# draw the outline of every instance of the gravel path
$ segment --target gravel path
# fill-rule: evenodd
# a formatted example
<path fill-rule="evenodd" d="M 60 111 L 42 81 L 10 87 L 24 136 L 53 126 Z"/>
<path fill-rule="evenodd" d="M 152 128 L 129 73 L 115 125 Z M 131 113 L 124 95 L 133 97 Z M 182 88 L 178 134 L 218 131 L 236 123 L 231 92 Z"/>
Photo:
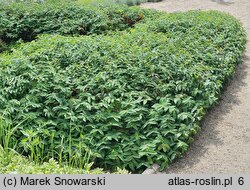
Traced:
<path fill-rule="evenodd" d="M 250 173 L 250 41 L 250 0 L 165 0 L 158 3 L 147 3 L 142 5 L 141 7 L 152 8 L 169 12 L 193 10 L 201 9 L 202 10 L 218 10 L 230 13 L 241 21 L 247 31 L 248 39 L 247 48 L 245 54 L 244 63 L 238 66 L 235 77 L 226 88 L 218 105 L 213 108 L 206 116 L 202 123 L 202 131 L 197 135 L 193 144 L 191 144 L 189 151 L 180 159 L 175 162 L 167 169 L 166 173 L 229 173 Z"/>

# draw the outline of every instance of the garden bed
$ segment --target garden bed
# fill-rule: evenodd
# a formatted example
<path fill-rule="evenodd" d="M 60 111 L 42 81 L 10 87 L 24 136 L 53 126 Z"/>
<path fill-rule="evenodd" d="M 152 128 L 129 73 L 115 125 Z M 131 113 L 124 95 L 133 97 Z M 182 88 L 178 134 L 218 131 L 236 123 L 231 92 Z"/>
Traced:
<path fill-rule="evenodd" d="M 59 6 L 53 4 L 53 8 L 45 3 L 41 5 L 34 4 L 28 8 L 19 4 L 15 6 L 3 6 L 0 10 L 0 38 L 6 51 L 0 55 L 0 114 L 4 123 L 1 128 L 0 139 L 1 146 L 6 146 L 5 135 L 12 131 L 7 145 L 38 163 L 46 162 L 52 158 L 58 161 L 61 166 L 64 162 L 71 166 L 83 168 L 86 164 L 93 162 L 95 167 L 100 167 L 113 172 L 117 167 L 126 169 L 132 172 L 140 172 L 154 164 L 159 164 L 162 170 L 187 150 L 192 138 L 200 130 L 199 123 L 207 109 L 214 105 L 220 96 L 222 87 L 234 73 L 235 67 L 241 61 L 246 41 L 245 32 L 238 20 L 227 14 L 215 11 L 194 11 L 170 14 L 120 5 L 113 5 L 97 7 L 89 7 L 66 3 Z"/>

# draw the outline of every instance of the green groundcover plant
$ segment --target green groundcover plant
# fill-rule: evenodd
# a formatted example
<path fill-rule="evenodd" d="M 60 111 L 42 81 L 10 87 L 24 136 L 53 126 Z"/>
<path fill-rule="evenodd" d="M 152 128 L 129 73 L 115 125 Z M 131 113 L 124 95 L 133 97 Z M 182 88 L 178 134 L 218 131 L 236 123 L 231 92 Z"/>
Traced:
<path fill-rule="evenodd" d="M 37 163 L 48 161 L 52 158 L 59 161 L 59 165 L 66 162 L 73 166 L 84 166 L 86 154 L 89 162 L 94 162 L 94 167 L 101 167 L 112 171 L 118 167 L 127 169 L 133 172 L 140 171 L 156 163 L 163 169 L 187 150 L 193 136 L 199 129 L 199 123 L 208 108 L 215 104 L 219 97 L 223 86 L 233 74 L 236 66 L 241 60 L 246 40 L 245 33 L 240 23 L 230 15 L 214 11 L 195 11 L 171 14 L 122 6 L 99 7 L 97 12 L 85 7 L 72 5 L 64 9 L 56 7 L 45 11 L 39 7 L 26 8 L 6 7 L 0 9 L 1 19 L 0 39 L 6 44 L 19 41 L 10 52 L 3 53 L 0 57 L 0 113 L 5 123 L 1 128 L 0 143 L 5 144 L 8 131 L 12 131 L 8 143 L 8 147 L 12 147 L 18 152 L 29 157 Z M 57 18 L 62 18 L 61 22 L 55 23 Z M 32 38 L 27 40 L 28 35 L 32 33 Z M 21 43 L 20 41 L 33 41 L 28 43 Z M 75 16 L 67 15 L 74 12 Z M 10 17 L 14 20 L 7 21 Z M 80 28 L 87 23 L 86 27 Z"/>
<path fill-rule="evenodd" d="M 91 169 L 92 164 L 90 164 L 86 165 L 84 169 L 74 168 L 71 167 L 67 165 L 59 165 L 59 163 L 53 159 L 48 160 L 48 162 L 45 162 L 41 164 L 34 163 L 23 156 L 13 151 L 9 151 L 9 157 L 7 158 L 4 150 L 0 145 L 0 174 L 100 174 L 107 173 L 107 171 L 104 172 L 102 169 Z M 117 171 L 112 174 L 128 174 L 128 172 L 124 170 L 118 169 Z"/>
<path fill-rule="evenodd" d="M 85 5 L 88 4 L 94 4 L 103 3 L 107 4 L 114 3 L 126 4 L 131 6 L 132 5 L 138 5 L 142 3 L 149 2 L 158 2 L 163 0 L 71 0 L 71 1 L 76 2 L 80 2 L 80 3 Z M 40 3 L 55 2 L 59 0 L 0 0 L 0 2 L 5 2 L 9 3 L 16 2 L 22 2 L 35 3 Z M 66 0 L 69 1 L 70 1 L 70 0 Z"/>
<path fill-rule="evenodd" d="M 50 34 L 73 35 L 80 35 L 103 34 L 107 33 L 109 31 L 120 30 L 124 30 L 130 27 L 144 19 L 146 14 L 149 18 L 153 11 L 149 11 L 137 8 L 131 8 L 121 5 L 107 7 L 85 6 L 81 4 L 64 1 L 60 1 L 56 3 L 50 1 L 46 3 L 39 4 L 35 3 L 20 3 L 2 4 L 0 11 L 0 52 L 7 49 L 7 44 L 12 44 L 21 39 L 25 42 L 28 42 L 34 40 L 38 34 Z"/>

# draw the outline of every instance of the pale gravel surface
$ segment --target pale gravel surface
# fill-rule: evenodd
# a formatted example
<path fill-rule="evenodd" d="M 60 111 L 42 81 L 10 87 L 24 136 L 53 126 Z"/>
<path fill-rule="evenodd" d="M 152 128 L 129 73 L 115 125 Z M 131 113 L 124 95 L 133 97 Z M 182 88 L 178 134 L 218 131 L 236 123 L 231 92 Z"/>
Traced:
<path fill-rule="evenodd" d="M 244 63 L 238 66 L 235 76 L 231 82 L 226 88 L 218 105 L 211 110 L 209 112 L 202 123 L 202 131 L 196 136 L 195 140 L 191 145 L 189 151 L 180 159 L 175 162 L 167 169 L 166 173 L 234 173 L 250 173 L 250 43 L 248 42 L 245 54 Z M 227 12 L 239 19 L 247 30 L 248 40 L 250 39 L 250 0 L 210 0 L 164 0 L 163 2 L 155 3 L 147 3 L 142 5 L 141 7 L 152 8 L 169 12 L 193 10 L 201 9 L 202 10 L 217 10 Z"/>

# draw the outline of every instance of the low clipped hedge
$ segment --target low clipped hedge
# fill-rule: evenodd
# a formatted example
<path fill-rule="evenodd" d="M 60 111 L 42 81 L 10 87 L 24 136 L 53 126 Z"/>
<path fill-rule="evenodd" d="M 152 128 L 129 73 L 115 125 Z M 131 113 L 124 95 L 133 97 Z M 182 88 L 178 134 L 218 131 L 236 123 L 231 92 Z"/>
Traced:
<path fill-rule="evenodd" d="M 29 43 L 22 44 L 11 53 L 0 55 L 0 114 L 14 126 L 18 126 L 14 135 L 11 139 L 11 144 L 16 145 L 16 150 L 25 155 L 37 155 L 41 161 L 45 161 L 52 157 L 56 159 L 70 160 L 73 154 L 80 156 L 86 153 L 90 155 L 90 161 L 94 162 L 96 166 L 111 170 L 117 167 L 128 169 L 133 172 L 142 170 L 156 163 L 163 169 L 187 150 L 193 136 L 199 129 L 199 123 L 208 108 L 215 104 L 219 97 L 224 83 L 233 75 L 236 66 L 241 60 L 246 40 L 245 33 L 240 23 L 230 15 L 214 11 L 203 12 L 197 11 L 169 14 L 156 12 L 148 10 L 143 22 L 134 22 L 132 27 L 125 28 L 118 26 L 119 31 L 97 35 L 79 36 L 72 37 L 57 35 L 65 33 L 53 29 L 38 33 L 50 33 L 45 35 L 40 35 L 37 40 Z M 117 11 L 116 19 L 124 21 L 124 17 Z M 127 8 L 126 15 L 134 14 L 133 9 Z M 18 39 L 21 35 L 17 35 L 12 39 Z M 105 17 L 109 24 L 111 18 Z M 34 16 L 27 16 L 28 20 Z"/>

